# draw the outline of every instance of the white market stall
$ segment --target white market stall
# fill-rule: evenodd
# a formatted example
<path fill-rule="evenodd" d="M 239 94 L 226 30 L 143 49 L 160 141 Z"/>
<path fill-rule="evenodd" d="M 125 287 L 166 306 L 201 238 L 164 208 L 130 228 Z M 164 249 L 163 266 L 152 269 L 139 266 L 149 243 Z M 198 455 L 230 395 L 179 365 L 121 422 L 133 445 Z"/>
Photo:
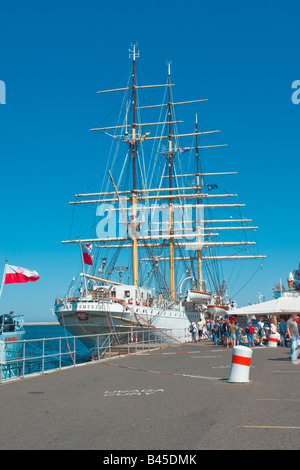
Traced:
<path fill-rule="evenodd" d="M 250 305 L 245 307 L 235 308 L 230 310 L 230 315 L 268 315 L 274 315 L 278 316 L 283 315 L 290 315 L 293 313 L 300 314 L 300 297 L 288 296 L 283 296 L 273 300 Z"/>

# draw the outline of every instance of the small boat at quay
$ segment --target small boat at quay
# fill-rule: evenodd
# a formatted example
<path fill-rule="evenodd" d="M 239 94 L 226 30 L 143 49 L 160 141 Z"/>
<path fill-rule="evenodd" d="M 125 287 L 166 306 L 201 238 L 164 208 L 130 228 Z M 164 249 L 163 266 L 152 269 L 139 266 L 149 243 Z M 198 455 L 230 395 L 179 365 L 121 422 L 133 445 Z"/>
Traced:
<path fill-rule="evenodd" d="M 22 340 L 24 340 L 25 332 L 23 325 L 23 315 L 14 315 L 12 311 L 10 314 L 6 314 L 0 315 L 0 360 L 1 376 L 3 379 L 17 377 L 20 373 L 20 368 L 22 364 L 21 360 L 23 352 L 22 344 Z"/>

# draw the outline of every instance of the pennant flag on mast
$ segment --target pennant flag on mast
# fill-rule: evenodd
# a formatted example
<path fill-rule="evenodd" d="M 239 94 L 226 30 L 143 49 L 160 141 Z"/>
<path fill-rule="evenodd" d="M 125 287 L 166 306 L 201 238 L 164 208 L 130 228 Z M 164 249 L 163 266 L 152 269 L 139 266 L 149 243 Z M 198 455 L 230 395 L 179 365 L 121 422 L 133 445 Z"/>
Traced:
<path fill-rule="evenodd" d="M 83 260 L 85 264 L 91 265 L 93 264 L 91 255 L 90 254 L 92 250 L 92 245 L 90 244 L 81 243 L 82 254 L 83 256 Z"/>
<path fill-rule="evenodd" d="M 181 154 L 186 152 L 191 149 L 189 148 L 180 148 L 178 149 Z"/>
<path fill-rule="evenodd" d="M 37 272 L 33 270 L 29 270 L 25 268 L 8 265 L 6 265 L 4 284 L 22 283 L 31 282 L 37 281 L 40 277 L 38 273 Z"/>

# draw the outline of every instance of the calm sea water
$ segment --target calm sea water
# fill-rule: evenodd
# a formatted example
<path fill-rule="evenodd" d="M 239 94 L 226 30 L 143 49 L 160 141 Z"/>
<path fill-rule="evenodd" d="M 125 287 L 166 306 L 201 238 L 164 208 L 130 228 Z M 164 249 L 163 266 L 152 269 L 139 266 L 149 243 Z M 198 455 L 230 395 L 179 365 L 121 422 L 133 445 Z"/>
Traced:
<path fill-rule="evenodd" d="M 54 324 L 52 325 L 44 324 L 38 325 L 23 325 L 26 332 L 25 338 L 26 342 L 26 351 L 25 355 L 28 359 L 29 369 L 35 369 L 41 366 L 42 359 L 41 358 L 42 355 L 47 356 L 44 360 L 44 368 L 49 369 L 58 367 L 59 363 L 63 366 L 72 365 L 74 362 L 79 363 L 90 361 L 91 357 L 90 351 L 85 347 L 79 339 L 70 338 L 72 335 L 60 325 Z M 59 355 L 60 350 L 63 353 L 60 359 Z"/>
<path fill-rule="evenodd" d="M 34 339 L 49 338 L 53 338 L 71 336 L 71 334 L 60 325 L 56 324 L 51 325 L 47 324 L 26 325 L 25 323 L 24 327 L 26 334 L 25 339 Z"/>

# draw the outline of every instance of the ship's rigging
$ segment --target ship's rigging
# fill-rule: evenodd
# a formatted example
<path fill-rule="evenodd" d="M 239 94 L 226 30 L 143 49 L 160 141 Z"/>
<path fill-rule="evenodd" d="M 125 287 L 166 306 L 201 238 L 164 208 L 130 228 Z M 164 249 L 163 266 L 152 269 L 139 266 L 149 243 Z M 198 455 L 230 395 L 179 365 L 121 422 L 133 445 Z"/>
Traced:
<path fill-rule="evenodd" d="M 171 67 L 169 62 L 166 84 L 142 85 L 136 83 L 136 60 L 139 56 L 135 44 L 130 51 L 132 60 L 131 82 L 126 87 L 104 90 L 99 94 L 125 92 L 123 103 L 125 114 L 123 121 L 115 126 L 95 127 L 90 131 L 105 133 L 112 137 L 115 150 L 107 167 L 114 175 L 111 180 L 107 179 L 100 192 L 78 193 L 72 205 L 96 208 L 96 213 L 99 220 L 95 236 L 65 240 L 64 244 L 89 243 L 94 244 L 94 260 L 101 263 L 107 258 L 109 263 L 97 273 L 96 265 L 92 274 L 96 278 L 111 281 L 115 273 L 114 269 L 119 258 L 128 265 L 128 282 L 135 286 L 147 285 L 172 302 L 178 301 L 180 288 L 185 278 L 189 278 L 192 287 L 202 291 L 212 290 L 218 295 L 225 278 L 219 271 L 223 261 L 265 258 L 258 254 L 249 254 L 248 249 L 256 243 L 247 239 L 246 232 L 253 232 L 258 228 L 248 224 L 252 221 L 242 216 L 240 210 L 245 205 L 233 201 L 238 195 L 219 191 L 217 183 L 207 184 L 207 178 L 234 175 L 235 171 L 204 171 L 202 164 L 202 150 L 225 146 L 225 144 L 207 144 L 203 139 L 218 134 L 218 130 L 199 130 L 197 117 L 192 131 L 180 132 L 176 129 L 184 122 L 176 119 L 174 109 L 186 105 L 193 105 L 207 100 L 175 101 L 172 96 Z M 139 105 L 139 93 L 152 89 L 165 89 L 166 102 Z M 193 153 L 193 167 L 188 172 L 183 160 L 186 152 Z M 149 114 L 158 110 L 160 115 L 149 122 L 143 122 L 141 114 L 145 111 Z M 246 236 L 245 240 L 228 238 L 227 233 L 241 233 Z M 222 210 L 238 211 L 238 215 L 219 215 Z M 186 147 L 180 143 L 192 138 L 192 144 Z M 146 154 L 148 144 L 154 144 L 151 151 Z M 117 160 L 117 154 L 121 150 L 123 160 Z M 217 250 L 224 250 L 221 255 Z"/>

